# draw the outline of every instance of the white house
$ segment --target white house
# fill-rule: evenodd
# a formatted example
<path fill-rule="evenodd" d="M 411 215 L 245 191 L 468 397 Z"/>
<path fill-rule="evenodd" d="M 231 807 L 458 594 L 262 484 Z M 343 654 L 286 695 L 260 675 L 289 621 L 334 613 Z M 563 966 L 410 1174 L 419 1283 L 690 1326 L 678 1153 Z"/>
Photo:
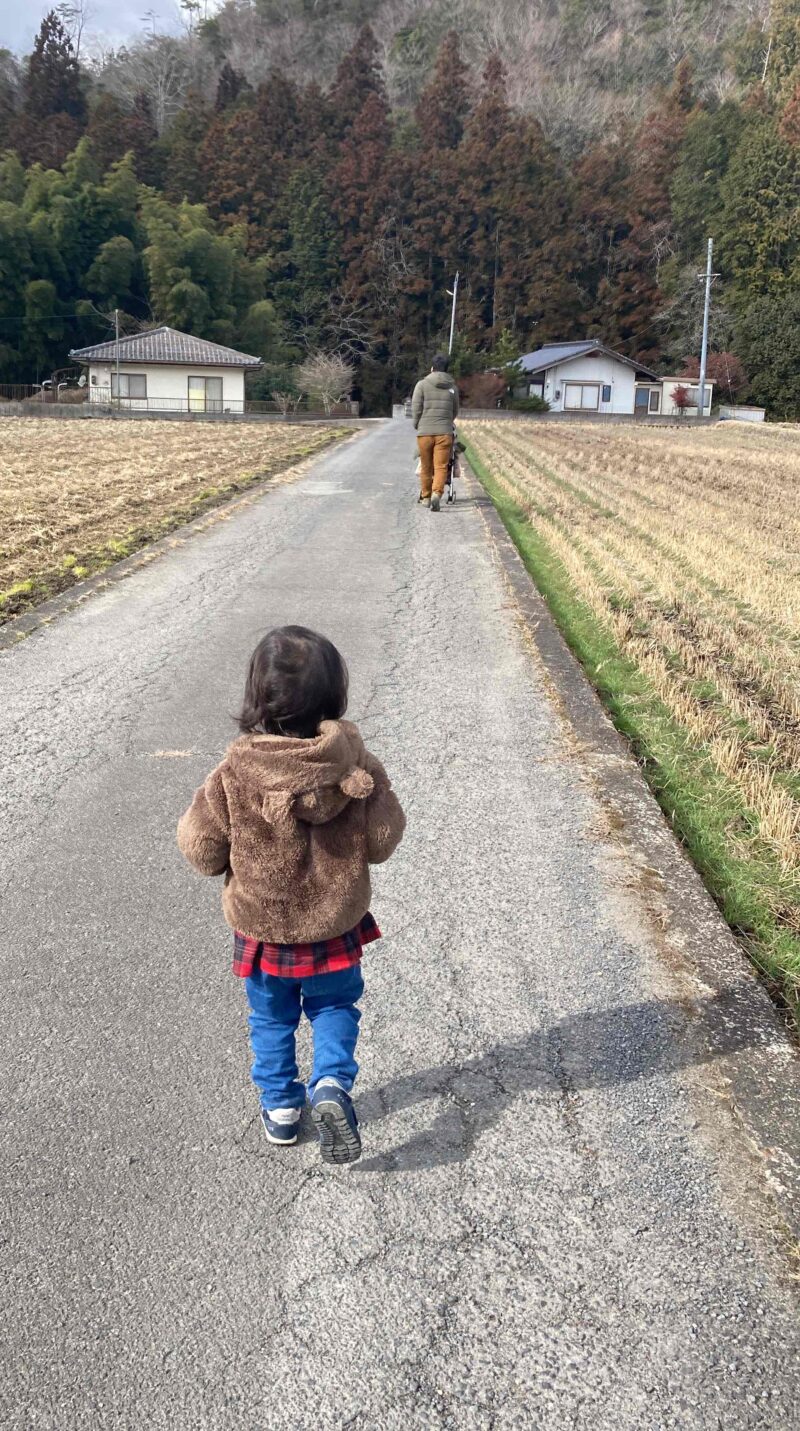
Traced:
<path fill-rule="evenodd" d="M 587 341 L 551 343 L 522 357 L 521 363 L 527 394 L 543 396 L 554 412 L 633 414 L 635 409 L 636 386 L 638 382 L 656 383 L 658 379 L 655 373 L 631 359 L 615 352 L 599 342 Z"/>
<path fill-rule="evenodd" d="M 89 401 L 131 409 L 184 412 L 243 412 L 245 401 L 244 372 L 261 367 L 262 359 L 163 325 L 128 337 L 70 351 L 70 358 L 88 367 Z"/>
<path fill-rule="evenodd" d="M 695 407 L 687 409 L 687 416 L 697 415 L 697 386 L 679 378 L 662 378 L 642 364 L 595 341 L 550 343 L 520 359 L 524 385 L 519 391 L 544 398 L 554 412 L 591 413 L 640 416 L 677 415 L 679 411 L 672 399 L 673 389 L 681 383 L 695 393 Z M 710 415 L 712 384 L 707 383 L 705 415 Z"/>

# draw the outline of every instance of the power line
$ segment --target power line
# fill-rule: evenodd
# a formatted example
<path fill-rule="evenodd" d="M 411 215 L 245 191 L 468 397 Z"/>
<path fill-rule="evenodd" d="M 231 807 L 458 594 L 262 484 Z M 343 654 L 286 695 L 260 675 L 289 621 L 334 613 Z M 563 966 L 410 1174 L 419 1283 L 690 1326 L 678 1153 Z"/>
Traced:
<path fill-rule="evenodd" d="M 70 314 L 52 313 L 43 315 L 6 315 L 0 318 L 0 323 L 15 322 L 31 323 L 38 322 L 45 322 L 55 320 L 85 320 L 111 322 L 105 315 L 89 313 L 76 313 Z"/>

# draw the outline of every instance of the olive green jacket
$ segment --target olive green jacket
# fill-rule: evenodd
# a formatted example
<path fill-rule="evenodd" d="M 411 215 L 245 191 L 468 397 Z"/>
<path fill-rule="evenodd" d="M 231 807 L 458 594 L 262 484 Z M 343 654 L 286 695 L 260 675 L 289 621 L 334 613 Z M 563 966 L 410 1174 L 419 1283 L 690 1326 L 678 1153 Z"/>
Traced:
<path fill-rule="evenodd" d="M 453 377 L 445 372 L 431 372 L 416 384 L 412 399 L 412 417 L 414 426 L 419 435 L 452 434 L 454 420 L 459 412 L 459 399 L 457 386 Z"/>

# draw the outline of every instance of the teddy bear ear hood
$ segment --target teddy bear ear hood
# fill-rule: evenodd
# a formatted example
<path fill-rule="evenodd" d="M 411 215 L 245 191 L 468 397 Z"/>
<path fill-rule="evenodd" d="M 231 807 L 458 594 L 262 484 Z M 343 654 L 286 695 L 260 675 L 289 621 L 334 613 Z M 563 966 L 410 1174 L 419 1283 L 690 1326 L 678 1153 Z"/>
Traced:
<path fill-rule="evenodd" d="M 241 784 L 259 805 L 266 820 L 294 818 L 313 824 L 323 824 L 335 818 L 351 800 L 366 799 L 373 791 L 373 779 L 365 767 L 366 753 L 359 731 L 350 721 L 322 721 L 318 736 L 311 739 L 265 735 L 245 735 L 235 742 L 228 752 L 230 764 Z"/>

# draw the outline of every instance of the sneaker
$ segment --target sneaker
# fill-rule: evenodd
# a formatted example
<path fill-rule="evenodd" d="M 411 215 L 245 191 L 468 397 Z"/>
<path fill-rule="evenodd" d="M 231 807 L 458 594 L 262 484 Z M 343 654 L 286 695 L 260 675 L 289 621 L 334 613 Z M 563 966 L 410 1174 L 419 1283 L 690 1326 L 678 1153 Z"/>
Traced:
<path fill-rule="evenodd" d="M 296 1143 L 301 1110 L 294 1108 L 266 1110 L 262 1107 L 261 1116 L 264 1129 L 267 1138 L 270 1143 L 289 1146 Z"/>
<path fill-rule="evenodd" d="M 322 1161 L 335 1164 L 344 1164 L 357 1161 L 361 1154 L 361 1143 L 356 1112 L 349 1094 L 334 1081 L 323 1080 L 315 1086 L 311 1099 L 312 1118 L 318 1130 Z"/>
<path fill-rule="evenodd" d="M 420 492 L 417 501 L 427 506 L 431 505 L 430 504 L 430 497 Z"/>
<path fill-rule="evenodd" d="M 431 498 L 430 503 L 430 507 L 432 511 L 439 512 L 441 503 L 440 496 L 438 493 L 434 493 Z"/>

